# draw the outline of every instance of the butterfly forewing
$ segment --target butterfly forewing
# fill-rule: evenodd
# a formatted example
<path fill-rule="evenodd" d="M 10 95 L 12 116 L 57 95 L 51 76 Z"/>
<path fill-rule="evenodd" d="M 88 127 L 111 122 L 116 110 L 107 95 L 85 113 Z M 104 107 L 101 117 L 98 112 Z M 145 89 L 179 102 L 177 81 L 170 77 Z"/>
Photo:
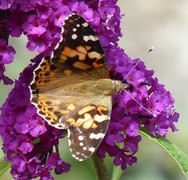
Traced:
<path fill-rule="evenodd" d="M 63 34 L 62 38 L 63 40 L 59 42 L 58 48 L 54 50 L 53 57 L 51 60 L 53 63 L 61 68 L 70 68 L 70 69 L 74 68 L 83 70 L 87 70 L 95 68 L 95 70 L 98 70 L 98 68 L 106 66 L 106 62 L 104 57 L 104 53 L 99 41 L 98 38 L 90 25 L 81 17 L 75 14 L 72 14 L 69 18 L 65 20 L 63 28 Z M 104 68 L 107 69 L 107 67 Z"/>
<path fill-rule="evenodd" d="M 31 97 L 31 101 L 37 108 L 37 113 L 41 116 L 51 125 L 60 129 L 67 129 L 68 131 L 69 144 L 73 157 L 79 160 L 83 160 L 87 158 L 96 150 L 106 133 L 110 117 L 112 105 L 111 99 L 112 91 L 112 80 L 110 80 L 107 66 L 103 51 L 98 38 L 89 24 L 80 16 L 72 14 L 64 21 L 62 37 L 51 56 L 44 58 L 34 72 L 34 78 L 30 85 Z"/>

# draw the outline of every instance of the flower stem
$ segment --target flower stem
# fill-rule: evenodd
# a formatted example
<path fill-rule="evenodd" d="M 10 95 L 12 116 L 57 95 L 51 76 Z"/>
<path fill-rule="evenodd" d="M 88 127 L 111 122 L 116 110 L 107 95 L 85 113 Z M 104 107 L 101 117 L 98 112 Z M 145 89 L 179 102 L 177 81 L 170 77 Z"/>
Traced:
<path fill-rule="evenodd" d="M 91 158 L 92 158 L 92 159 L 94 166 L 98 179 L 99 180 L 108 180 L 110 179 L 108 175 L 108 173 L 106 167 L 104 163 L 104 159 L 103 158 L 99 158 L 96 153 L 94 153 Z"/>

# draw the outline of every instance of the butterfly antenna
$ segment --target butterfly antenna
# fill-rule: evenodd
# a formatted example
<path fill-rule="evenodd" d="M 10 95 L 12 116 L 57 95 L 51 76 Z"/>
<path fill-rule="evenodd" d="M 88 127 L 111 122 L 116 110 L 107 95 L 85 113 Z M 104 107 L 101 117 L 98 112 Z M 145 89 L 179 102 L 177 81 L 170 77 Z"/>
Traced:
<path fill-rule="evenodd" d="M 125 80 L 135 68 L 141 61 L 140 58 L 139 60 L 132 68 L 129 72 L 125 77 L 123 80 Z M 144 59 L 152 50 L 153 52 L 154 47 L 151 47 L 148 51 L 141 59 Z"/>
<path fill-rule="evenodd" d="M 154 47 L 151 47 L 148 51 L 142 58 L 143 59 L 152 51 L 154 50 Z"/>
<path fill-rule="evenodd" d="M 124 90 L 133 100 L 145 110 L 150 114 L 155 117 L 157 116 L 151 112 L 153 111 L 151 111 L 145 107 L 132 96 L 128 91 L 124 89 Z"/>
<path fill-rule="evenodd" d="M 134 101 L 149 113 L 153 116 L 155 117 L 157 116 L 150 111 L 150 110 L 145 107 L 139 102 L 126 90 L 124 90 Z M 125 80 L 135 68 L 137 66 L 139 66 L 137 65 L 141 62 L 140 58 L 139 61 L 133 66 L 129 72 L 125 77 L 123 80 Z M 148 51 L 141 59 L 143 59 L 152 51 L 153 51 L 154 48 L 152 46 Z"/>

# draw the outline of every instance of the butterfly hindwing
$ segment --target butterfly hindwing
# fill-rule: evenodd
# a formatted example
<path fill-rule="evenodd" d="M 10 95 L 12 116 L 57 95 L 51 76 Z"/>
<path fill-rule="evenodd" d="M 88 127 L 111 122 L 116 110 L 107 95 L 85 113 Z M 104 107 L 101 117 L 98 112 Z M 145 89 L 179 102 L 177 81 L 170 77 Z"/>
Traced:
<path fill-rule="evenodd" d="M 110 117 L 109 113 L 110 113 L 106 107 L 99 105 L 100 106 L 90 105 L 90 112 L 84 114 L 84 124 L 79 126 L 75 128 L 70 128 L 68 131 L 69 142 L 70 150 L 72 153 L 74 158 L 81 161 L 85 159 L 91 155 L 98 147 L 100 143 L 103 139 L 106 131 L 104 131 L 108 125 L 108 121 Z M 78 117 L 78 121 L 83 122 L 82 117 Z M 109 108 L 111 105 L 109 101 L 109 103 Z"/>
<path fill-rule="evenodd" d="M 111 96 L 111 89 L 112 83 L 109 77 L 109 73 L 103 51 L 99 41 L 91 26 L 80 16 L 73 14 L 64 21 L 62 37 L 51 56 L 52 57 L 45 57 L 34 71 L 34 78 L 30 85 L 31 97 L 31 101 L 37 108 L 37 113 L 41 116 L 51 125 L 60 129 L 68 129 L 69 146 L 73 156 L 74 157 L 79 160 L 83 160 L 89 157 L 99 145 L 106 133 L 109 122 L 112 107 Z"/>

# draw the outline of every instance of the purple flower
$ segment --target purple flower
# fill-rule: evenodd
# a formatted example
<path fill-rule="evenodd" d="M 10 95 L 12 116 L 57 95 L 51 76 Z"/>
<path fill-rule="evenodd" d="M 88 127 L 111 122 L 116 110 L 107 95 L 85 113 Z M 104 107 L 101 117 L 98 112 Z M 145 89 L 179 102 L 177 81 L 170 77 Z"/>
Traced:
<path fill-rule="evenodd" d="M 46 164 L 46 166 L 50 169 L 55 169 L 55 170 L 57 174 L 62 174 L 60 173 L 66 172 L 70 170 L 70 165 L 64 162 L 60 157 L 58 153 L 54 153 L 50 155 Z"/>
<path fill-rule="evenodd" d="M 2 113 L 0 119 L 0 133 L 2 137 L 3 143 L 3 150 L 7 155 L 6 160 L 10 161 L 12 162 L 11 171 L 12 176 L 16 179 L 19 177 L 25 178 L 23 177 L 32 178 L 36 177 L 47 178 L 52 178 L 51 173 L 53 169 L 59 173 L 66 172 L 70 169 L 70 165 L 64 162 L 56 152 L 56 158 L 52 158 L 53 152 L 53 147 L 57 147 L 55 148 L 58 149 L 59 138 L 63 136 L 63 130 L 59 130 L 49 126 L 41 117 L 37 115 L 35 107 L 30 103 L 30 99 L 29 90 L 28 86 L 31 81 L 32 77 L 33 67 L 29 65 L 23 72 L 20 76 L 19 80 L 15 82 L 15 86 L 9 95 L 8 99 L 7 99 L 2 108 Z"/>
<path fill-rule="evenodd" d="M 23 32 L 23 27 L 22 27 L 24 23 L 27 19 L 28 14 L 26 12 L 18 11 L 14 11 L 9 15 L 7 24 L 9 32 L 12 37 L 18 37 L 23 33 L 22 30 Z"/>
<path fill-rule="evenodd" d="M 11 46 L 7 46 L 6 43 L 6 41 L 4 40 L 0 40 L 0 64 L 9 64 L 13 61 L 13 57 L 15 53 L 15 51 Z"/>
<path fill-rule="evenodd" d="M 66 6 L 62 6 L 58 7 L 56 11 L 55 10 L 53 14 L 51 14 L 50 18 L 53 23 L 54 20 L 54 25 L 58 27 L 62 28 L 63 22 L 63 21 L 70 13 L 70 11 L 68 7 Z"/>
<path fill-rule="evenodd" d="M 24 31 L 29 35 L 35 35 L 39 36 L 43 34 L 46 30 L 47 23 L 46 20 L 41 19 L 43 18 L 39 19 L 38 19 L 37 15 L 32 15 L 28 17 L 27 21 L 23 26 Z"/>
<path fill-rule="evenodd" d="M 5 40 L 1 40 L 0 38 L 0 80 L 3 80 L 4 84 L 11 84 L 14 82 L 11 79 L 4 75 L 5 69 L 5 64 L 9 64 L 13 61 L 13 57 L 15 53 L 15 51 L 11 46 L 7 46 L 6 43 L 6 41 Z"/>
<path fill-rule="evenodd" d="M 13 1 L 14 0 L 0 0 L 0 9 L 5 10 L 10 7 L 10 6 Z"/>
<path fill-rule="evenodd" d="M 122 169 L 126 169 L 127 167 L 127 165 L 132 165 L 132 164 L 137 162 L 137 161 L 136 157 L 130 157 L 129 155 L 125 155 L 125 153 L 120 151 L 119 151 L 115 157 L 114 162 L 115 165 L 117 166 L 121 165 L 121 166 Z"/>
<path fill-rule="evenodd" d="M 116 4 L 118 0 L 109 0 L 108 2 L 104 0 L 85 0 L 81 1 L 71 0 L 26 0 L 4 1 L 0 0 L 0 9 L 8 9 L 9 12 L 8 17 L 4 24 L 10 36 L 19 37 L 22 33 L 28 37 L 27 48 L 32 51 L 36 50 L 40 51 L 42 56 L 50 54 L 60 38 L 61 32 L 61 27 L 65 18 L 73 12 L 82 16 L 91 24 L 97 34 L 104 49 L 109 68 L 110 75 L 112 79 L 120 80 L 129 84 L 129 88 L 118 94 L 112 95 L 113 105 L 110 124 L 105 137 L 98 150 L 98 156 L 104 158 L 107 152 L 114 160 L 114 165 L 119 166 L 123 169 L 137 161 L 135 154 L 138 150 L 138 144 L 141 140 L 141 136 L 138 133 L 141 126 L 147 127 L 154 136 L 160 135 L 165 136 L 170 128 L 173 132 L 177 130 L 174 124 L 178 119 L 179 115 L 173 110 L 174 100 L 169 92 L 165 89 L 163 85 L 159 84 L 157 79 L 153 77 L 153 70 L 147 70 L 143 62 L 138 59 L 131 60 L 122 49 L 118 47 L 118 39 L 122 36 L 120 28 L 120 20 L 122 16 L 120 13 L 120 9 Z M 30 102 L 29 85 L 32 79 L 34 69 L 38 64 L 28 66 L 21 74 L 5 103 L 3 104 L 0 119 L 0 132 L 3 142 L 3 150 L 6 155 L 6 161 L 11 161 L 11 174 L 16 179 L 30 179 L 34 178 L 47 179 L 54 179 L 50 172 L 53 170 L 58 174 L 66 172 L 70 170 L 70 165 L 62 160 L 58 151 L 59 143 L 59 139 L 64 137 L 66 130 L 59 130 L 48 125 L 37 113 L 36 109 Z M 5 64 L 12 63 L 15 53 L 14 49 L 6 44 L 8 42 L 5 37 L 0 43 L 0 79 L 6 84 L 13 83 L 10 79 L 4 75 L 5 69 Z M 33 62 L 40 63 L 36 58 Z"/>

